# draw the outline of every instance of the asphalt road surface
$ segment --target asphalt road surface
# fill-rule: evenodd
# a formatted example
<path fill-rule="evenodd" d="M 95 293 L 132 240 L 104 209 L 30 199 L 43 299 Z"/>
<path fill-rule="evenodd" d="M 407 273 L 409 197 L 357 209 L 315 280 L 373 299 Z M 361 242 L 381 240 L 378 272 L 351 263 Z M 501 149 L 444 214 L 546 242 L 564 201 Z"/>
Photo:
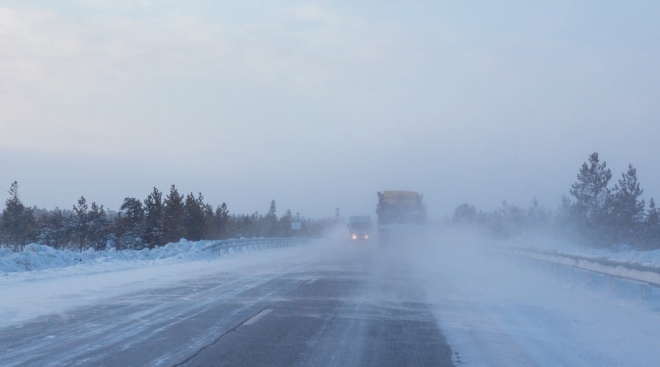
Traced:
<path fill-rule="evenodd" d="M 0 365 L 5 366 L 408 366 L 452 366 L 451 351 L 431 311 L 430 305 L 410 266 L 373 243 L 357 243 L 328 246 L 318 244 L 289 249 L 266 250 L 271 255 L 237 268 L 223 269 L 223 259 L 218 259 L 218 273 L 121 296 L 97 299 L 93 304 L 38 318 L 22 324 L 0 329 Z M 246 259 L 254 254 L 242 254 Z"/>

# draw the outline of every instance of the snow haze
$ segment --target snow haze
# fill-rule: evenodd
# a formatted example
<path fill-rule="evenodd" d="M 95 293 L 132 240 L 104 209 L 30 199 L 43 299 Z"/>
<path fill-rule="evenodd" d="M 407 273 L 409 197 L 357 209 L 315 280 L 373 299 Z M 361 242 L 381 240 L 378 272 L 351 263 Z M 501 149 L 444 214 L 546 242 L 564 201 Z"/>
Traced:
<path fill-rule="evenodd" d="M 53 2 L 29 1 L 2 1 L 0 19 L 0 188 L 18 180 L 22 199 L 29 206 L 70 208 L 81 195 L 116 210 L 125 197 L 145 198 L 153 186 L 165 191 L 173 182 L 184 193 L 201 191 L 210 204 L 228 203 L 230 213 L 266 212 L 271 198 L 277 201 L 279 214 L 288 208 L 307 216 L 332 216 L 336 207 L 345 215 L 375 214 L 376 190 L 411 190 L 424 192 L 430 219 L 442 218 L 464 201 L 489 211 L 504 200 L 525 206 L 534 195 L 546 206 L 555 208 L 589 154 L 597 150 L 617 178 L 630 162 L 636 166 L 646 196 L 659 196 L 659 108 L 660 4 L 652 2 L 570 1 L 440 2 L 257 1 L 235 2 L 110 1 L 94 0 Z"/>

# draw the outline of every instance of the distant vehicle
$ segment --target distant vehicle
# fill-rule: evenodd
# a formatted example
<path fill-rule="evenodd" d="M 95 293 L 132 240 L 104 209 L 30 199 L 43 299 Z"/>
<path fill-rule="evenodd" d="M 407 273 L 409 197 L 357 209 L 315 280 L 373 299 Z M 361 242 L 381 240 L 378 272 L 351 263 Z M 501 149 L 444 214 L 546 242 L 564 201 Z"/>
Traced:
<path fill-rule="evenodd" d="M 350 238 L 355 241 L 360 240 L 368 240 L 371 236 L 371 230 L 373 226 L 370 216 L 350 216 L 347 226 L 350 234 Z"/>
<path fill-rule="evenodd" d="M 388 238 L 392 228 L 406 224 L 424 224 L 426 221 L 426 206 L 423 202 L 423 195 L 417 192 L 407 191 L 385 191 L 377 193 L 379 199 L 376 212 L 378 216 L 378 224 L 379 238 L 384 239 Z"/>

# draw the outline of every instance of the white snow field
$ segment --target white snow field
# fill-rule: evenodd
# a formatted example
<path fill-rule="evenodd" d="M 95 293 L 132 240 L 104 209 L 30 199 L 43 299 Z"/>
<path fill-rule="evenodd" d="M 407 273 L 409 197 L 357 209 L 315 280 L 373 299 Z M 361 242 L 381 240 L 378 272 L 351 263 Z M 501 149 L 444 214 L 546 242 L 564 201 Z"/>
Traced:
<path fill-rule="evenodd" d="M 640 297 L 640 284 L 502 253 L 491 249 L 503 243 L 462 235 L 445 235 L 422 242 L 415 251 L 405 251 L 423 282 L 439 323 L 454 353 L 454 363 L 459 366 L 660 366 L 660 298 L 657 290 L 645 299 Z"/>

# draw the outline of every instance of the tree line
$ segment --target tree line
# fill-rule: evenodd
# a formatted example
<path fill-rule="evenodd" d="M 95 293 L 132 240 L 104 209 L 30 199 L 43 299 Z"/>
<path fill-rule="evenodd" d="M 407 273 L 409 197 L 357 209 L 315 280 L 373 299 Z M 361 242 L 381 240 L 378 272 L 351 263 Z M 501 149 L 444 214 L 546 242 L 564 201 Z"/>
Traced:
<path fill-rule="evenodd" d="M 271 201 L 268 212 L 264 215 L 257 212 L 250 215 L 230 214 L 226 202 L 214 208 L 205 201 L 201 192 L 196 196 L 192 193 L 185 195 L 179 193 L 174 184 L 166 195 L 156 188 L 143 200 L 126 197 L 117 212 L 109 210 L 94 202 L 89 203 L 83 195 L 70 210 L 57 208 L 49 210 L 26 206 L 19 197 L 18 182 L 13 182 L 8 190 L 9 195 L 0 219 L 0 245 L 19 251 L 27 244 L 35 242 L 58 249 L 69 249 L 82 251 L 88 248 L 103 250 L 114 247 L 118 250 L 152 248 L 183 239 L 194 241 L 205 239 L 211 240 L 247 237 L 286 237 L 297 236 L 316 237 L 335 224 L 338 218 L 329 218 L 317 220 L 305 218 L 288 210 L 278 218 L 275 200 Z M 290 225 L 294 222 L 301 222 L 301 230 L 292 230 Z"/>
<path fill-rule="evenodd" d="M 601 161 L 596 151 L 588 157 L 588 161 L 583 163 L 578 172 L 577 179 L 570 187 L 569 194 L 562 197 L 560 206 L 554 211 L 545 208 L 534 198 L 527 208 L 522 208 L 503 202 L 500 208 L 492 212 L 478 212 L 474 206 L 469 204 L 461 204 L 455 210 L 450 222 L 457 225 L 476 225 L 489 234 L 499 237 L 510 237 L 529 231 L 541 232 L 598 247 L 613 247 L 624 244 L 640 250 L 660 249 L 660 212 L 652 197 L 647 204 L 641 197 L 643 192 L 638 181 L 636 169 L 631 163 L 614 185 L 610 186 L 612 174 L 605 161 Z"/>

